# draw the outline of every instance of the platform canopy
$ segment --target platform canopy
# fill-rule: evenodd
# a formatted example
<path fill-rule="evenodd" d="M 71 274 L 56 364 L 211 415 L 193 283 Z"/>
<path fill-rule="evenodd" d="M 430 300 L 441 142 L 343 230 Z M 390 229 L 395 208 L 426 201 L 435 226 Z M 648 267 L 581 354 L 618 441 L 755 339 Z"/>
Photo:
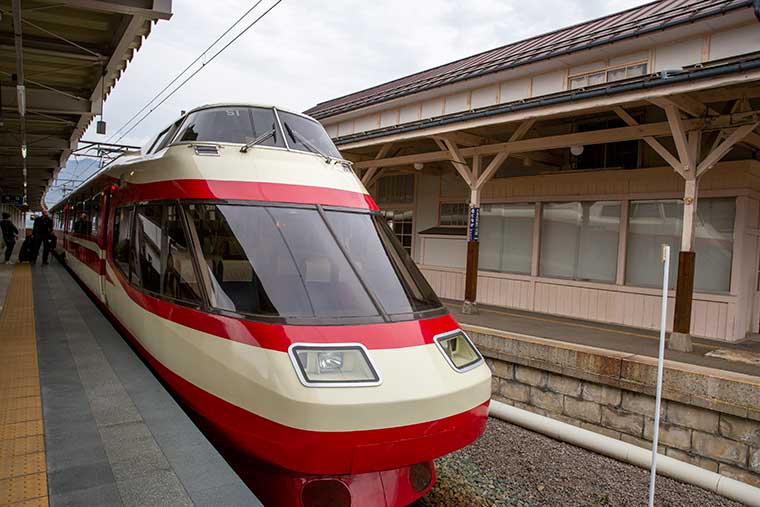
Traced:
<path fill-rule="evenodd" d="M 95 116 L 101 113 L 102 104 L 150 31 L 153 23 L 171 18 L 171 0 L 0 0 L 0 166 L 0 196 L 3 202 L 26 203 L 32 209 L 40 209 L 46 188 L 66 161 Z"/>

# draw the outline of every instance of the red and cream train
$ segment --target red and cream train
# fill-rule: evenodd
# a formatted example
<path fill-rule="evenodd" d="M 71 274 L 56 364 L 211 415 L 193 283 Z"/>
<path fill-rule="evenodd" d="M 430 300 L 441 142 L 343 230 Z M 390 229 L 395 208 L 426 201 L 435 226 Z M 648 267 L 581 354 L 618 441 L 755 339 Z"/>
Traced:
<path fill-rule="evenodd" d="M 189 112 L 159 134 L 146 151 L 123 156 L 51 209 L 66 264 L 175 394 L 239 452 L 271 465 L 287 486 L 274 494 L 264 493 L 265 503 L 288 506 L 402 506 L 426 494 L 435 482 L 433 459 L 468 445 L 483 433 L 490 394 L 490 373 L 478 351 L 443 306 L 379 214 L 379 209 L 316 120 L 269 106 L 229 105 L 205 106 Z"/>

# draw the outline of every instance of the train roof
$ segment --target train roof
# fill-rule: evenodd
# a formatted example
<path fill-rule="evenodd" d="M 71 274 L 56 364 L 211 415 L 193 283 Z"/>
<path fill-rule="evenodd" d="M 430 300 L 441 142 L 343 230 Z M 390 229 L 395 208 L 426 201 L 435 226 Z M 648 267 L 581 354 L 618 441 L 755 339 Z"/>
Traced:
<path fill-rule="evenodd" d="M 247 107 L 272 108 L 300 116 L 318 122 L 315 119 L 303 113 L 297 111 L 272 104 L 263 103 L 241 102 L 220 102 L 218 103 L 210 103 L 198 106 L 185 112 L 168 123 L 150 137 L 148 143 L 151 144 L 158 134 L 181 119 L 194 112 L 206 109 L 230 107 Z M 71 199 L 88 190 L 94 184 L 102 177 L 108 175 L 109 169 L 98 172 L 65 197 L 50 207 L 51 210 L 56 209 Z M 126 159 L 133 158 L 138 158 L 144 156 L 144 150 L 136 151 L 127 152 L 118 157 L 110 167 L 115 167 L 121 165 Z M 94 191 L 94 195 L 98 193 Z"/>

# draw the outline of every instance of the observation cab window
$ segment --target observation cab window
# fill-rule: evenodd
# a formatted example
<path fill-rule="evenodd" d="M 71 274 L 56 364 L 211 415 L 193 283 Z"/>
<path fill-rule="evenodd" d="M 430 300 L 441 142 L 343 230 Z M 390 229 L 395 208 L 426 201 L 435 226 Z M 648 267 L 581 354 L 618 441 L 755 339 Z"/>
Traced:
<path fill-rule="evenodd" d="M 288 112 L 278 111 L 286 136 L 289 147 L 294 150 L 310 152 L 314 153 L 315 151 L 333 158 L 341 158 L 341 155 L 320 123 L 308 118 Z"/>
<path fill-rule="evenodd" d="M 179 133 L 174 142 L 219 142 L 245 144 L 261 138 L 267 134 L 271 135 L 259 141 L 256 145 L 263 146 L 286 148 L 284 142 L 277 126 L 277 120 L 273 109 L 269 108 L 241 107 L 231 107 L 227 108 L 216 108 L 202 109 L 189 114 L 180 128 Z"/>
<path fill-rule="evenodd" d="M 115 213 L 112 252 L 114 263 L 132 285 L 153 296 L 238 317 L 298 324 L 352 324 L 408 320 L 441 313 L 446 310 L 380 214 L 368 211 L 339 209 L 305 204 L 233 204 L 216 201 L 171 201 L 116 208 Z"/>
<path fill-rule="evenodd" d="M 342 157 L 322 125 L 317 121 L 301 115 L 264 107 L 213 107 L 202 109 L 189 113 L 176 130 L 171 127 L 159 134 L 150 152 L 161 149 L 166 144 L 169 137 L 173 137 L 173 143 L 207 142 L 245 144 L 253 143 L 257 146 L 284 148 L 338 159 Z"/>
<path fill-rule="evenodd" d="M 412 317 L 415 313 L 441 309 L 441 304 L 421 273 L 380 216 L 363 212 L 331 211 L 323 212 L 316 207 L 291 207 L 214 204 L 185 204 L 189 222 L 199 240 L 203 258 L 200 262 L 210 281 L 210 304 L 218 309 L 246 314 L 312 320 L 352 319 L 366 322 L 380 320 L 383 313 L 395 321 Z"/>

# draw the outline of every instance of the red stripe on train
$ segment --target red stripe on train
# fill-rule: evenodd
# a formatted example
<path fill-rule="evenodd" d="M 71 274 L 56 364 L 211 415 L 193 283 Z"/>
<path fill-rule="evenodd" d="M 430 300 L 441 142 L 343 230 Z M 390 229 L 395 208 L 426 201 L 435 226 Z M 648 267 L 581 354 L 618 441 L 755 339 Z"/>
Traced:
<path fill-rule="evenodd" d="M 464 412 L 438 420 L 405 426 L 372 430 L 337 432 L 318 432 L 289 427 L 267 419 L 221 399 L 191 383 L 173 372 L 150 354 L 128 330 L 106 309 L 119 328 L 158 374 L 186 404 L 216 428 L 238 450 L 295 472 L 324 475 L 355 474 L 380 470 L 387 470 L 432 460 L 460 449 L 472 443 L 483 433 L 487 419 L 489 400 Z"/>
<path fill-rule="evenodd" d="M 428 319 L 399 322 L 355 325 L 315 326 L 270 324 L 203 312 L 198 310 L 166 301 L 147 294 L 131 286 L 117 267 L 109 260 L 115 276 L 132 301 L 151 313 L 186 327 L 222 338 L 250 345 L 282 352 L 286 352 L 291 344 L 296 342 L 325 343 L 356 342 L 364 344 L 368 349 L 383 349 L 400 348 L 432 344 L 434 336 L 459 328 L 457 322 L 449 315 Z M 101 274 L 100 260 L 95 252 L 84 246 L 67 241 L 67 251 L 98 274 Z M 114 282 L 104 265 L 103 274 L 109 282 Z"/>
<path fill-rule="evenodd" d="M 356 474 L 380 470 L 387 470 L 432 460 L 465 447 L 475 441 L 484 431 L 487 419 L 489 400 L 464 412 L 434 421 L 405 426 L 372 430 L 337 432 L 318 432 L 289 427 L 264 418 L 225 401 L 199 388 L 171 371 L 150 355 L 138 343 L 138 347 L 158 373 L 189 406 L 212 424 L 239 450 L 293 471 L 310 474 Z"/>
<path fill-rule="evenodd" d="M 128 294 L 131 300 L 149 312 L 168 320 L 199 331 L 249 345 L 278 351 L 286 352 L 291 344 L 296 342 L 325 343 L 357 342 L 363 344 L 369 349 L 383 349 L 400 348 L 432 344 L 434 336 L 459 328 L 457 322 L 449 315 L 428 319 L 389 323 L 351 325 L 317 326 L 270 324 L 203 312 L 192 308 L 171 303 L 149 295 L 132 287 L 112 261 L 108 261 L 118 281 Z"/>
<path fill-rule="evenodd" d="M 237 181 L 180 179 L 141 184 L 132 184 L 126 183 L 118 189 L 114 196 L 114 205 L 131 202 L 170 199 L 215 199 L 261 201 L 313 204 L 369 209 L 375 210 L 379 209 L 370 195 L 364 193 L 321 187 L 276 183 Z"/>
<path fill-rule="evenodd" d="M 101 276 L 104 266 L 98 252 L 96 252 L 88 247 L 70 240 L 65 240 L 65 249 L 67 253 L 72 255 L 91 269 L 97 274 Z"/>

